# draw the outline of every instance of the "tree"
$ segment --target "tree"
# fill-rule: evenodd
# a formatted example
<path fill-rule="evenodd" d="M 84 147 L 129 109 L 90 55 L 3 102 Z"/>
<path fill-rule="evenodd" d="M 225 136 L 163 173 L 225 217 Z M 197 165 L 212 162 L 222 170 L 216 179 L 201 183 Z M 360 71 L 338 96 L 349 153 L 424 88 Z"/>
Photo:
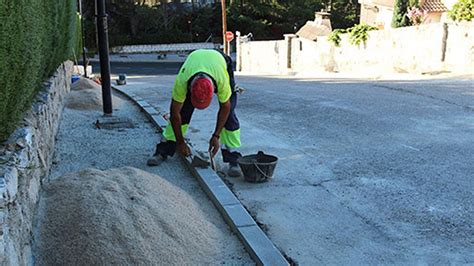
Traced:
<path fill-rule="evenodd" d="M 455 21 L 470 21 L 474 19 L 474 0 L 459 0 L 448 13 L 450 18 Z"/>
<path fill-rule="evenodd" d="M 183 3 L 179 0 L 107 0 L 107 12 L 109 16 L 109 32 L 110 46 L 138 44 L 149 44 L 187 42 L 201 42 L 207 40 L 209 36 L 214 36 L 213 42 L 221 42 L 221 8 L 219 0 L 214 5 L 206 6 L 196 6 Z M 251 32 L 255 39 L 261 40 L 268 39 L 281 39 L 285 33 L 293 33 L 308 21 L 314 19 L 314 12 L 326 8 L 331 8 L 333 28 L 348 28 L 356 24 L 358 20 L 358 5 L 357 0 L 234 0 L 227 7 L 228 29 L 232 31 L 238 30 L 244 34 Z M 88 47 L 93 51 L 95 46 L 95 32 L 94 1 L 84 1 Z"/>
<path fill-rule="evenodd" d="M 392 21 L 392 27 L 396 28 L 401 27 L 410 26 L 410 22 L 408 16 L 407 18 L 407 13 L 409 5 L 408 0 L 396 0 Z"/>
<path fill-rule="evenodd" d="M 414 6 L 419 7 L 419 1 L 417 0 L 409 0 L 409 6 L 410 8 Z"/>
<path fill-rule="evenodd" d="M 359 8 L 360 4 L 358 4 L 357 0 L 332 0 L 331 3 L 332 4 L 331 11 L 331 18 L 332 28 L 345 29 L 352 27 L 359 21 L 359 15 L 360 11 Z"/>

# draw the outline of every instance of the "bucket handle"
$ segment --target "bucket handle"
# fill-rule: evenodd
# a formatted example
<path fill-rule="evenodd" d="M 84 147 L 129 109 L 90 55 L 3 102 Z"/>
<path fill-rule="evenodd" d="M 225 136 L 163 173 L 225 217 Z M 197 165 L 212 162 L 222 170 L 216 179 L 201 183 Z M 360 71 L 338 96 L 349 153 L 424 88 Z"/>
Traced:
<path fill-rule="evenodd" d="M 257 164 L 257 163 L 254 162 L 254 165 L 261 174 L 268 179 L 272 178 L 271 177 L 271 176 L 266 175 L 259 167 Z"/>

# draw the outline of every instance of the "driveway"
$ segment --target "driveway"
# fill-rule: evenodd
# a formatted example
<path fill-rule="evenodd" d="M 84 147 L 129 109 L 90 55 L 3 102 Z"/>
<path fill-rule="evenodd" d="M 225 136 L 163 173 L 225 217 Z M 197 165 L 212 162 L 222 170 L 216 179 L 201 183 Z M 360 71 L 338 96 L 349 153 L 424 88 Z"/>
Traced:
<path fill-rule="evenodd" d="M 339 77 L 328 79 L 309 79 L 245 76 L 237 76 L 237 82 L 248 90 L 239 97 L 237 113 L 241 123 L 243 147 L 241 151 L 245 154 L 255 153 L 260 150 L 280 157 L 273 181 L 259 184 L 246 183 L 240 178 L 228 178 L 235 193 L 262 225 L 273 242 L 286 254 L 301 265 L 328 264 L 451 264 L 474 263 L 474 84 L 471 78 L 380 81 Z M 138 77 L 129 76 L 127 87 L 151 103 L 168 110 L 174 75 Z M 207 142 L 214 129 L 217 105 L 214 101 L 213 108 L 195 112 L 188 137 L 197 149 L 207 150 Z"/>

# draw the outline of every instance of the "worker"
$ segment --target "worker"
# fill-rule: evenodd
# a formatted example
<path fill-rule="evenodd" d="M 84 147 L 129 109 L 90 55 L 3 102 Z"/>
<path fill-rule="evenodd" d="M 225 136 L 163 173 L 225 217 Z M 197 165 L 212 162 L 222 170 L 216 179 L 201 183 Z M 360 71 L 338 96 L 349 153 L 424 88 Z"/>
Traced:
<path fill-rule="evenodd" d="M 215 128 L 209 140 L 209 152 L 213 158 L 221 148 L 223 161 L 229 164 L 228 175 L 233 177 L 242 175 L 236 161 L 241 155 L 237 149 L 241 146 L 240 135 L 240 126 L 235 111 L 237 103 L 237 96 L 231 58 L 217 50 L 201 49 L 190 53 L 179 71 L 173 87 L 170 111 L 170 121 L 163 133 L 163 140 L 157 144 L 155 153 L 152 158 L 147 161 L 148 165 L 153 166 L 158 165 L 169 156 L 173 156 L 176 150 L 185 157 L 191 154 L 190 149 L 184 140 L 194 109 L 206 109 L 210 104 L 214 93 L 218 96 L 219 108 Z"/>

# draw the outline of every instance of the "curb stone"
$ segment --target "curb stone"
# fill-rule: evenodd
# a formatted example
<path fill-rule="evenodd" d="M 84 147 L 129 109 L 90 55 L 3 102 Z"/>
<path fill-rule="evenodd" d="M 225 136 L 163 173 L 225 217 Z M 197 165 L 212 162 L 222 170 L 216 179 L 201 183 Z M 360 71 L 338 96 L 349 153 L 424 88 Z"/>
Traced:
<path fill-rule="evenodd" d="M 187 157 L 181 156 L 181 157 L 190 171 L 197 179 L 200 185 L 224 218 L 226 222 L 237 235 L 252 258 L 258 265 L 290 265 L 284 257 L 271 241 L 260 228 L 230 189 L 226 186 L 224 182 L 214 171 L 209 168 L 196 168 L 191 165 L 191 157 Z M 146 115 L 149 120 L 162 132 L 164 127 L 166 127 L 167 122 L 160 114 L 157 109 L 149 104 L 143 99 L 121 88 L 112 87 L 113 89 L 126 96 L 139 106 Z"/>

